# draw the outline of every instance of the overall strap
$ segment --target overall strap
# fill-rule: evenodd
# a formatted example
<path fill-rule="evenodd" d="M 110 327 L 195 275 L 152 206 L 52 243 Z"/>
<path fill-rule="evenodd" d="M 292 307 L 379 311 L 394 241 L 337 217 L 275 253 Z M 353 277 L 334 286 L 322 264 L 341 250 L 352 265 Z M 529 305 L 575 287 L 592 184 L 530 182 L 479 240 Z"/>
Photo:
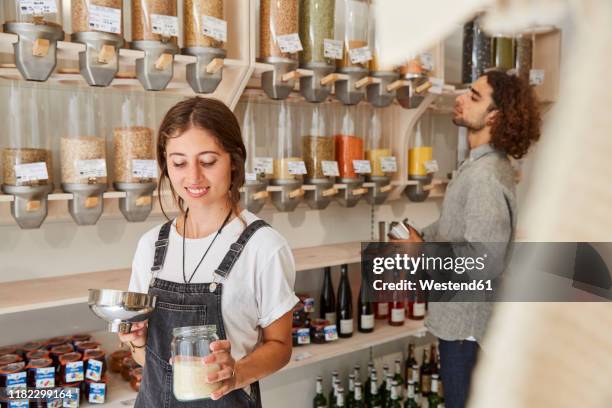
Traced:
<path fill-rule="evenodd" d="M 233 243 L 215 272 L 217 274 L 223 278 L 226 278 L 236 261 L 239 257 L 250 238 L 254 235 L 256 231 L 263 227 L 269 226 L 264 220 L 258 220 L 248 225 L 245 229 L 235 243 Z"/>
<path fill-rule="evenodd" d="M 164 224 L 161 228 L 158 237 L 157 241 L 155 243 L 155 251 L 153 265 L 150 270 L 153 272 L 159 271 L 162 268 L 164 264 L 168 246 L 169 242 L 169 236 L 172 224 L 172 220 Z"/>

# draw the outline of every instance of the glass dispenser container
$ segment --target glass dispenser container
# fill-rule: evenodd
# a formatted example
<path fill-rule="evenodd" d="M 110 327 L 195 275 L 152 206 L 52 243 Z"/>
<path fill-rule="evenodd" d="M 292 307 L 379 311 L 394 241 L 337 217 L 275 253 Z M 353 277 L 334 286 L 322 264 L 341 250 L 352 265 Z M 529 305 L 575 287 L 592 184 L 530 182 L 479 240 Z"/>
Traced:
<path fill-rule="evenodd" d="M 399 71 L 401 82 L 397 83 L 396 93 L 396 97 L 401 107 L 408 109 L 417 108 L 423 100 L 427 94 L 427 91 L 430 87 L 429 77 L 433 68 L 433 57 L 431 53 L 426 52 L 410 55 L 404 63 L 399 67 Z"/>
<path fill-rule="evenodd" d="M 278 103 L 271 104 L 271 113 L 276 120 L 272 122 L 276 125 L 273 131 L 273 145 L 275 149 L 273 160 L 273 172 L 270 184 L 276 188 L 272 189 L 272 200 L 278 211 L 293 211 L 304 195 L 303 185 L 303 176 L 306 172 L 305 164 L 301 156 L 300 141 L 293 116 L 296 109 L 293 105 L 283 101 Z"/>
<path fill-rule="evenodd" d="M 80 72 L 90 86 L 109 86 L 118 71 L 119 49 L 124 45 L 123 32 L 123 18 L 122 14 L 123 0 L 71 0 L 72 41 L 86 45 L 86 51 L 79 53 L 79 66 Z"/>
<path fill-rule="evenodd" d="M 6 22 L 4 26 L 4 32 L 18 35 L 17 42 L 13 43 L 15 63 L 22 76 L 27 80 L 38 81 L 46 81 L 56 67 L 57 41 L 63 40 L 64 36 L 62 25 L 62 0 L 44 0 L 34 1 L 12 0 L 4 0 Z"/>
<path fill-rule="evenodd" d="M 335 13 L 336 27 L 336 39 L 343 42 L 343 58 L 337 61 L 337 72 L 345 74 L 349 79 L 336 81 L 335 92 L 337 98 L 346 105 L 356 104 L 364 98 L 365 93 L 366 77 L 368 73 L 368 64 L 372 58 L 372 54 L 367 42 L 369 33 L 368 27 L 369 19 L 369 5 L 367 0 L 337 0 Z"/>
<path fill-rule="evenodd" d="M 6 124 L 8 136 L 5 140 L 9 143 L 3 147 L 1 157 L 3 173 L 2 191 L 6 194 L 14 195 L 14 199 L 11 203 L 11 214 L 22 229 L 38 228 L 43 222 L 47 215 L 47 195 L 53 191 L 53 173 L 51 147 L 49 135 L 50 123 L 50 118 L 47 110 L 49 103 L 46 99 L 45 89 L 18 81 L 10 81 L 7 89 L 8 97 Z"/>
<path fill-rule="evenodd" d="M 395 92 L 389 90 L 390 85 L 396 81 L 399 76 L 395 70 L 395 67 L 391 64 L 382 64 L 380 57 L 381 49 L 381 45 L 377 35 L 375 14 L 375 9 L 381 0 L 371 0 L 369 16 L 369 31 L 368 42 L 372 50 L 372 58 L 369 62 L 369 73 L 370 77 L 366 89 L 366 96 L 368 101 L 375 107 L 384 107 L 388 106 L 392 103 L 395 96 Z"/>
<path fill-rule="evenodd" d="M 434 173 L 438 172 L 438 165 L 433 156 L 433 136 L 431 123 L 426 122 L 425 124 L 422 118 L 416 125 L 415 129 L 410 129 L 408 156 L 408 178 L 411 183 L 407 187 L 404 192 L 407 197 L 412 201 L 419 202 L 423 201 L 428 197 L 431 187 Z"/>
<path fill-rule="evenodd" d="M 273 65 L 273 70 L 265 72 L 261 76 L 262 87 L 268 96 L 273 99 L 284 99 L 288 97 L 295 84 L 295 78 L 294 73 L 298 65 L 298 52 L 303 50 L 299 35 L 298 0 L 260 0 L 260 22 L 259 39 L 260 51 L 258 61 Z"/>
<path fill-rule="evenodd" d="M 496 69 L 506 71 L 514 68 L 515 64 L 515 48 L 514 39 L 511 37 L 499 34 L 492 37 L 492 49 L 493 65 Z"/>
<path fill-rule="evenodd" d="M 66 192 L 73 194 L 73 199 L 68 201 L 69 212 L 78 225 L 92 225 L 97 222 L 103 211 L 103 194 L 107 187 L 106 146 L 106 139 L 101 135 L 98 127 L 100 107 L 92 89 L 72 92 L 68 95 L 66 129 L 61 138 L 60 144 L 62 189 Z"/>
<path fill-rule="evenodd" d="M 179 22 L 177 15 L 177 0 L 132 0 L 131 5 L 132 29 L 132 39 L 131 48 L 144 52 L 144 57 L 136 59 L 136 74 L 145 90 L 164 90 L 174 75 L 174 55 L 178 53 Z"/>
<path fill-rule="evenodd" d="M 491 38 L 482 30 L 482 15 L 479 15 L 473 20 L 464 25 L 463 36 L 462 76 L 464 84 L 470 84 L 480 77 L 492 65 L 491 56 Z"/>
<path fill-rule="evenodd" d="M 530 72 L 532 68 L 533 48 L 533 37 L 531 33 L 519 34 L 515 39 L 516 47 L 516 59 L 515 68 L 518 74 L 518 76 L 527 82 L 529 81 Z"/>
<path fill-rule="evenodd" d="M 183 24 L 184 48 L 180 51 L 184 54 L 195 56 L 197 61 L 186 65 L 186 78 L 195 93 L 213 93 L 222 79 L 223 60 L 227 56 L 224 47 L 227 40 L 227 23 L 224 19 L 224 0 L 184 0 L 183 7 Z"/>
<path fill-rule="evenodd" d="M 134 92 L 117 95 L 113 105 L 120 110 L 114 114 L 116 124 L 112 131 L 113 157 L 113 185 L 116 190 L 126 192 L 126 197 L 119 200 L 120 211 L 128 221 L 135 222 L 144 221 L 152 210 L 152 194 L 157 185 L 158 171 L 155 152 L 156 152 L 154 130 L 147 125 L 149 119 L 146 114 L 145 93 L 139 92 Z"/>
<path fill-rule="evenodd" d="M 335 156 L 335 142 L 329 124 L 329 109 L 330 103 L 319 105 L 305 105 L 303 109 L 302 144 L 302 150 L 307 172 L 305 182 L 309 188 L 305 193 L 305 200 L 311 209 L 325 209 L 338 192 L 334 187 L 335 177 L 339 176 L 339 171 Z"/>
<path fill-rule="evenodd" d="M 323 102 L 331 92 L 331 87 L 336 58 L 342 58 L 342 43 L 334 39 L 334 30 L 335 0 L 299 0 L 299 32 L 303 47 L 303 51 L 299 55 L 299 67 L 313 71 L 313 75 L 300 77 L 300 92 L 308 102 Z"/>
<path fill-rule="evenodd" d="M 366 176 L 366 181 L 375 185 L 368 189 L 367 201 L 371 204 L 382 204 L 387 198 L 392 188 L 389 174 L 393 173 L 397 171 L 397 160 L 392 154 L 389 137 L 384 137 L 382 121 L 382 113 L 381 108 L 373 108 L 369 114 L 364 117 L 368 118 L 366 137 L 366 142 L 365 159 L 369 161 L 371 166 L 371 173 Z"/>
<path fill-rule="evenodd" d="M 258 165 L 260 157 L 264 156 L 261 151 L 265 149 L 265 144 L 262 148 L 263 143 L 258 144 L 258 140 L 257 135 L 263 135 L 266 128 L 266 123 L 261 123 L 265 105 L 253 98 L 245 98 L 237 105 L 237 116 L 240 120 L 243 140 L 247 151 L 247 157 L 245 165 L 245 183 L 241 192 L 241 206 L 254 213 L 259 212 L 263 207 L 269 195 L 267 191 L 268 182 L 265 176 L 265 169 Z M 258 120 L 254 120 L 257 116 Z"/>
<path fill-rule="evenodd" d="M 353 207 L 368 190 L 363 188 L 364 176 L 371 172 L 370 162 L 364 159 L 364 142 L 362 134 L 358 133 L 355 121 L 357 113 L 357 107 L 337 106 L 335 110 L 336 120 L 336 129 L 334 138 L 336 159 L 339 169 L 339 175 L 336 181 L 344 186 L 336 197 L 342 206 Z"/>

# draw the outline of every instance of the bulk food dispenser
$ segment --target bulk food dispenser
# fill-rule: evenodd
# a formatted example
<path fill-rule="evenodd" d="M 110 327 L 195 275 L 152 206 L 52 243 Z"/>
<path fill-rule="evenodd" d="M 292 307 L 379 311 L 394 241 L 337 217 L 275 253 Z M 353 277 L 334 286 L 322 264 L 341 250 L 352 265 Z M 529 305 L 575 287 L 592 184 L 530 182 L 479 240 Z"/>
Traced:
<path fill-rule="evenodd" d="M 39 228 L 47 216 L 48 204 L 48 195 L 53 189 L 53 173 L 50 137 L 48 132 L 52 127 L 49 122 L 50 118 L 47 110 L 50 103 L 44 99 L 44 89 L 15 81 L 10 81 L 7 91 L 8 95 L 6 126 L 8 131 L 8 145 L 3 146 L 1 157 L 3 172 L 2 190 L 6 194 L 13 195 L 14 199 L 11 203 L 11 214 L 22 229 Z"/>
<path fill-rule="evenodd" d="M 305 200 L 311 209 L 323 209 L 327 207 L 333 198 L 339 192 L 334 187 L 335 177 L 339 176 L 339 170 L 335 155 L 335 143 L 330 124 L 330 103 L 318 105 L 307 105 L 303 107 L 302 133 L 302 150 L 307 172 L 304 183 L 312 188 L 305 191 Z"/>
<path fill-rule="evenodd" d="M 152 210 L 152 194 L 157 185 L 158 173 L 158 168 L 155 156 L 155 143 L 154 130 L 146 124 L 151 120 L 146 116 L 145 92 L 133 92 L 116 95 L 112 105 L 119 110 L 113 114 L 114 122 L 114 127 L 112 131 L 113 159 L 113 185 L 116 190 L 125 192 L 127 197 L 119 199 L 119 206 L 122 213 L 127 220 L 133 222 L 144 221 Z"/>
<path fill-rule="evenodd" d="M 122 0 L 72 0 L 71 7 L 72 34 L 71 41 L 81 43 L 86 46 L 86 50 L 79 53 L 79 68 L 81 74 L 90 86 L 109 86 L 119 69 L 119 50 L 124 44 L 123 33 Z"/>
<path fill-rule="evenodd" d="M 334 39 L 334 32 L 335 0 L 299 0 L 299 35 L 304 49 L 299 55 L 299 67 L 313 71 L 313 75 L 300 77 L 300 91 L 303 97 L 310 102 L 323 102 L 331 92 L 331 87 L 335 78 L 333 74 L 335 70 L 335 59 L 342 59 L 342 42 Z"/>
<path fill-rule="evenodd" d="M 267 123 L 260 120 L 264 114 L 264 104 L 258 102 L 254 99 L 244 99 L 238 104 L 237 111 L 237 115 L 240 119 L 242 135 L 247 152 L 247 157 L 245 165 L 245 182 L 241 191 L 241 206 L 254 213 L 258 213 L 264 206 L 269 195 L 267 191 L 268 182 L 265 177 L 265 169 L 255 165 L 258 163 L 257 157 L 262 157 L 261 150 L 265 149 L 265 143 L 258 144 L 257 134 L 264 135 Z M 256 116 L 258 119 L 257 123 L 255 120 Z"/>
<path fill-rule="evenodd" d="M 368 203 L 380 205 L 386 200 L 392 188 L 390 174 L 397 171 L 397 160 L 392 154 L 389 135 L 384 133 L 383 129 L 381 116 L 382 116 L 381 108 L 373 108 L 374 111 L 365 116 L 369 120 L 366 133 L 366 142 L 365 159 L 370 161 L 371 169 L 371 173 L 366 176 L 366 181 L 375 185 L 369 188 L 366 198 Z"/>
<path fill-rule="evenodd" d="M 283 101 L 271 105 L 272 122 L 275 126 L 272 130 L 272 145 L 274 149 L 273 162 L 273 172 L 270 185 L 276 187 L 271 193 L 273 205 L 280 211 L 293 211 L 302 199 L 304 195 L 303 184 L 303 176 L 307 171 L 300 152 L 300 140 L 292 116 L 294 108 L 288 103 Z"/>
<path fill-rule="evenodd" d="M 463 84 L 469 84 L 477 80 L 487 69 L 491 67 L 492 57 L 491 51 L 492 43 L 491 38 L 482 30 L 482 15 L 478 15 L 476 18 L 464 25 L 463 34 L 462 77 Z"/>
<path fill-rule="evenodd" d="M 73 199 L 68 202 L 69 213 L 78 225 L 92 225 L 97 222 L 103 211 L 103 194 L 107 189 L 106 144 L 106 140 L 101 134 L 98 126 L 100 107 L 91 88 L 80 91 L 73 91 L 68 96 L 66 124 L 66 128 L 60 142 L 62 190 L 73 194 Z"/>
<path fill-rule="evenodd" d="M 132 36 L 131 48 L 144 52 L 144 57 L 136 59 L 136 75 L 145 90 L 164 90 L 172 79 L 174 72 L 174 55 L 178 53 L 178 46 L 179 26 L 177 14 L 177 0 L 131 0 Z"/>
<path fill-rule="evenodd" d="M 5 10 L 5 17 L 7 21 L 4 25 L 4 32 L 14 34 L 18 36 L 17 42 L 13 44 L 14 49 L 15 63 L 20 73 L 26 80 L 39 81 L 46 81 L 56 67 L 57 41 L 63 40 L 64 34 L 62 27 L 62 0 L 27 1 L 13 0 L 3 0 L 3 6 Z"/>
<path fill-rule="evenodd" d="M 410 109 L 417 108 L 424 99 L 427 94 L 427 90 L 431 87 L 431 82 L 429 82 L 429 77 L 433 68 L 433 61 L 431 53 L 417 53 L 409 56 L 407 59 L 399 68 L 400 81 L 395 83 L 399 85 L 396 90 L 396 97 L 400 106 L 406 109 Z"/>
<path fill-rule="evenodd" d="M 343 186 L 336 198 L 342 206 L 349 207 L 354 207 L 365 193 L 367 193 L 367 189 L 363 187 L 364 175 L 371 173 L 371 167 L 369 161 L 364 160 L 364 142 L 362 133 L 358 132 L 356 127 L 355 120 L 357 113 L 357 107 L 351 106 L 341 106 L 337 105 L 335 111 L 336 125 L 335 137 L 334 135 L 336 160 L 339 168 L 339 175 L 337 178 L 337 182 L 344 185 Z"/>
<path fill-rule="evenodd" d="M 429 120 L 423 118 L 417 123 L 416 127 L 409 136 L 408 165 L 408 179 L 417 183 L 415 184 L 409 184 L 403 192 L 411 201 L 420 202 L 425 200 L 428 196 L 432 186 L 433 176 L 438 170 L 438 166 L 437 162 L 433 157 L 433 136 L 431 119 L 431 115 L 428 115 Z"/>
<path fill-rule="evenodd" d="M 303 50 L 299 36 L 298 9 L 298 0 L 260 0 L 260 49 L 258 61 L 273 65 L 273 70 L 262 73 L 261 84 L 264 91 L 271 99 L 286 99 L 295 86 L 295 73 L 298 66 L 298 52 Z"/>
<path fill-rule="evenodd" d="M 227 24 L 224 18 L 224 0 L 185 0 L 183 10 L 183 22 L 184 48 L 180 51 L 184 54 L 195 56 L 197 61 L 186 65 L 186 79 L 195 93 L 211 93 L 215 91 L 222 79 L 223 59 L 227 56 L 224 47 L 227 40 Z"/>
<path fill-rule="evenodd" d="M 346 75 L 346 79 L 338 80 L 335 84 L 335 97 L 347 105 L 355 105 L 365 97 L 365 87 L 368 82 L 368 62 L 373 58 L 367 42 L 368 33 L 369 6 L 367 0 L 337 0 L 335 13 L 336 25 L 336 39 L 343 41 L 343 58 L 337 61 L 337 72 Z"/>

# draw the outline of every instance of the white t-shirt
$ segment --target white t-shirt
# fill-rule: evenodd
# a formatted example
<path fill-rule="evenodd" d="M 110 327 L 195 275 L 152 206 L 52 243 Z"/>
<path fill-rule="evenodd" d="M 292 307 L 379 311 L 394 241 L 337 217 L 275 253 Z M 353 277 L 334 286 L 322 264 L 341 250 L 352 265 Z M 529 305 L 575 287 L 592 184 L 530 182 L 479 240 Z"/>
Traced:
<path fill-rule="evenodd" d="M 256 232 L 248 242 L 225 280 L 218 277 L 216 281 L 223 283 L 223 290 L 221 306 L 226 335 L 231 343 L 231 354 L 236 361 L 253 351 L 259 340 L 260 328 L 265 328 L 292 309 L 299 300 L 294 292 L 295 274 L 295 264 L 291 250 L 285 238 L 271 228 L 263 227 Z M 235 218 L 224 227 L 192 279 L 191 283 L 208 283 L 213 281 L 213 275 L 232 243 L 236 241 L 245 228 L 239 218 Z M 147 293 L 152 275 L 151 268 L 153 264 L 155 245 L 161 226 L 161 224 L 143 235 L 139 242 L 133 261 L 129 291 Z M 173 222 L 169 238 L 169 245 L 163 268 L 158 273 L 157 278 L 173 282 L 184 283 L 182 272 L 182 238 Z M 186 239 L 185 272 L 188 280 L 216 233 L 200 239 Z M 248 225 L 260 218 L 245 210 L 240 214 Z"/>

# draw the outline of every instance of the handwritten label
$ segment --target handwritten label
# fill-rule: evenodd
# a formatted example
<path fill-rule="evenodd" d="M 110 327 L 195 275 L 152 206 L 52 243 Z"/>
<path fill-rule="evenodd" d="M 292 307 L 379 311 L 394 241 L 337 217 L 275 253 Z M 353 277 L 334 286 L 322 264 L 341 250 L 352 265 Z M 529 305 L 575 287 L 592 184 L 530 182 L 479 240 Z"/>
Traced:
<path fill-rule="evenodd" d="M 371 164 L 369 160 L 353 160 L 353 168 L 355 173 L 362 174 L 367 174 L 371 173 Z"/>
<path fill-rule="evenodd" d="M 545 71 L 540 69 L 531 69 L 530 72 L 529 77 L 529 81 L 530 85 L 536 86 L 541 85 L 544 83 L 545 77 Z"/>
<path fill-rule="evenodd" d="M 303 49 L 298 33 L 293 33 L 291 34 L 281 35 L 277 37 L 277 43 L 280 49 L 284 53 L 296 53 L 303 50 Z"/>
<path fill-rule="evenodd" d="M 437 78 L 433 77 L 428 80 L 433 84 L 429 90 L 429 93 L 435 94 L 439 94 L 438 95 L 443 93 L 444 81 L 442 78 Z"/>
<path fill-rule="evenodd" d="M 178 17 L 172 16 L 163 15 L 155 14 L 151 14 L 152 33 L 157 34 L 167 37 L 173 36 L 178 38 Z"/>
<path fill-rule="evenodd" d="M 307 169 L 306 171 L 305 163 L 302 161 L 296 161 L 294 162 L 289 162 L 287 163 L 288 167 L 288 170 L 289 174 L 296 175 L 302 175 L 307 174 Z"/>
<path fill-rule="evenodd" d="M 254 160 L 254 169 L 256 173 L 272 174 L 273 172 L 273 159 L 268 157 L 255 157 Z"/>
<path fill-rule="evenodd" d="M 361 64 L 365 63 L 369 61 L 373 58 L 370 48 L 366 46 L 366 47 L 357 48 L 353 49 L 349 49 L 349 56 L 352 64 Z"/>
<path fill-rule="evenodd" d="M 340 40 L 324 39 L 324 57 L 333 59 L 337 59 L 341 60 L 343 57 L 343 42 Z"/>
<path fill-rule="evenodd" d="M 209 36 L 218 41 L 225 42 L 227 41 L 227 21 L 210 16 L 204 15 L 202 18 L 202 28 L 203 34 Z"/>
<path fill-rule="evenodd" d="M 434 62 L 433 57 L 431 53 L 421 53 L 420 56 L 421 64 L 424 70 L 428 71 L 432 71 L 434 67 Z"/>
<path fill-rule="evenodd" d="M 16 177 L 16 181 L 19 183 L 41 180 L 48 180 L 49 178 L 45 162 L 36 162 L 34 163 L 22 164 L 18 164 L 14 166 Z"/>
<path fill-rule="evenodd" d="M 106 163 L 104 159 L 96 159 L 92 160 L 76 160 L 76 168 L 79 175 L 85 178 L 106 177 L 107 175 Z"/>
<path fill-rule="evenodd" d="M 107 32 L 117 34 L 121 34 L 121 25 L 122 13 L 121 9 L 92 5 L 89 6 L 89 18 L 88 22 L 90 30 Z"/>
<path fill-rule="evenodd" d="M 157 178 L 157 164 L 156 160 L 132 160 L 132 176 L 138 178 Z"/>
<path fill-rule="evenodd" d="M 435 173 L 439 171 L 439 167 L 437 161 L 435 160 L 429 160 L 424 163 L 425 168 L 428 174 L 429 173 Z"/>
<path fill-rule="evenodd" d="M 397 170 L 397 164 L 396 157 L 392 156 L 388 156 L 390 157 L 380 157 L 380 162 L 381 170 L 386 173 L 390 173 L 398 171 Z"/>
<path fill-rule="evenodd" d="M 323 161 L 321 162 L 323 175 L 329 177 L 338 177 L 339 175 L 339 169 L 337 161 Z"/>
<path fill-rule="evenodd" d="M 245 181 L 257 181 L 257 173 L 247 173 L 249 172 L 245 173 Z"/>
<path fill-rule="evenodd" d="M 57 13 L 57 9 L 56 0 L 19 0 L 19 7 L 21 14 L 26 15 L 32 15 L 52 14 Z"/>

